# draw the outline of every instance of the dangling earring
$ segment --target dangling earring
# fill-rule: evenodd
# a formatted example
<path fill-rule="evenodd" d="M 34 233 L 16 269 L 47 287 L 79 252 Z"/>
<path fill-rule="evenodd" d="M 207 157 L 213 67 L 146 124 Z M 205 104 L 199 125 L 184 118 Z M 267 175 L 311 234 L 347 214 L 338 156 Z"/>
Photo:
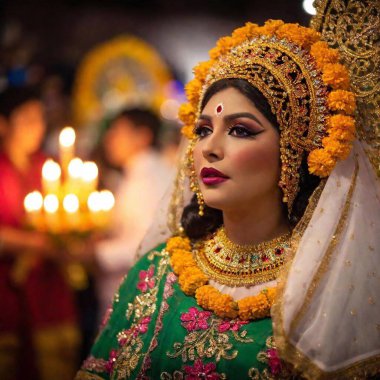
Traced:
<path fill-rule="evenodd" d="M 194 167 L 193 150 L 195 142 L 196 141 L 192 141 L 189 145 L 187 152 L 187 167 L 189 171 L 190 187 L 191 191 L 196 195 L 198 206 L 199 207 L 198 212 L 199 216 L 203 216 L 204 214 L 204 204 L 205 206 L 203 195 L 200 190 L 196 176 Z"/>

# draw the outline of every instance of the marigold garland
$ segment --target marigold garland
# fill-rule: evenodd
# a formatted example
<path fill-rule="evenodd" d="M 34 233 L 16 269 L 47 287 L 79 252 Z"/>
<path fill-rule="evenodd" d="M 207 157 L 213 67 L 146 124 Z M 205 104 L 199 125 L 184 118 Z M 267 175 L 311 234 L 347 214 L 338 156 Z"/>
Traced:
<path fill-rule="evenodd" d="M 186 85 L 186 94 L 189 102 L 179 111 L 179 118 L 185 124 L 181 132 L 190 139 L 196 138 L 193 132 L 201 93 L 210 69 L 221 56 L 228 53 L 232 48 L 239 45 L 245 41 L 259 36 L 274 36 L 281 39 L 285 39 L 301 47 L 310 53 L 322 75 L 322 80 L 331 90 L 327 97 L 327 105 L 331 113 L 326 124 L 326 135 L 330 138 L 318 148 L 310 152 L 308 160 L 310 173 L 323 177 L 328 176 L 336 165 L 337 161 L 346 158 L 351 147 L 355 133 L 355 125 L 350 121 L 344 120 L 340 126 L 332 119 L 336 117 L 343 117 L 354 114 L 355 108 L 355 97 L 353 93 L 348 91 L 349 85 L 348 70 L 339 63 L 339 54 L 337 50 L 330 48 L 326 42 L 320 40 L 320 34 L 314 30 L 297 24 L 285 23 L 280 20 L 269 20 L 262 26 L 248 22 L 242 27 L 235 29 L 231 36 L 222 37 L 217 42 L 216 46 L 209 52 L 210 60 L 199 64 L 194 68 L 195 78 Z M 351 133 L 341 131 L 348 128 Z"/>
<path fill-rule="evenodd" d="M 176 236 L 169 239 L 167 243 L 166 249 L 170 256 L 171 265 L 174 271 L 178 276 L 178 282 L 183 292 L 188 295 L 195 295 L 198 305 L 207 310 L 211 310 L 218 316 L 222 318 L 229 318 L 234 319 L 238 317 L 242 320 L 248 320 L 262 318 L 270 316 L 270 309 L 274 301 L 276 290 L 275 288 L 268 288 L 263 290 L 258 294 L 254 296 L 246 297 L 240 300 L 236 301 L 229 295 L 222 293 L 214 287 L 208 284 L 208 279 L 198 267 L 192 255 L 190 242 L 188 238 Z"/>

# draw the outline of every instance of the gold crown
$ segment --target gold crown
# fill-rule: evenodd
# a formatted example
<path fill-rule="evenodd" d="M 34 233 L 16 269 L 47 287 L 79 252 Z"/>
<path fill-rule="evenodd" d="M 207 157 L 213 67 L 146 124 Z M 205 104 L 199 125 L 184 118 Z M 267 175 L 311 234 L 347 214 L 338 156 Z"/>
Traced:
<path fill-rule="evenodd" d="M 221 38 L 210 52 L 210 60 L 199 64 L 194 70 L 195 77 L 186 87 L 188 102 L 180 107 L 179 117 L 184 122 L 183 133 L 191 139 L 195 139 L 193 132 L 195 121 L 199 115 L 202 99 L 210 85 L 222 79 L 233 78 L 245 79 L 265 96 L 279 124 L 281 136 L 280 149 L 282 163 L 280 185 L 290 213 L 299 188 L 299 171 L 303 158 L 308 154 L 309 172 L 322 177 L 328 176 L 338 160 L 346 158 L 350 152 L 352 143 L 355 137 L 355 122 L 351 116 L 355 109 L 355 95 L 348 90 L 349 84 L 348 72 L 345 67 L 338 62 L 338 52 L 320 40 L 320 34 L 312 29 L 293 24 L 286 24 L 279 20 L 268 20 L 263 27 L 248 22 L 244 27 L 235 30 L 231 36 Z"/>

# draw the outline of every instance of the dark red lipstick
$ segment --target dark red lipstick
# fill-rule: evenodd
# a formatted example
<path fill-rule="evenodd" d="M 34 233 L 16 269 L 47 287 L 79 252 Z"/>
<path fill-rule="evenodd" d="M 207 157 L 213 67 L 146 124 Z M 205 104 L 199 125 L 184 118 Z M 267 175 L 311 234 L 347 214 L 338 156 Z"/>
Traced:
<path fill-rule="evenodd" d="M 200 175 L 201 175 L 202 182 L 207 185 L 215 185 L 223 182 L 230 178 L 221 172 L 213 168 L 202 168 Z"/>

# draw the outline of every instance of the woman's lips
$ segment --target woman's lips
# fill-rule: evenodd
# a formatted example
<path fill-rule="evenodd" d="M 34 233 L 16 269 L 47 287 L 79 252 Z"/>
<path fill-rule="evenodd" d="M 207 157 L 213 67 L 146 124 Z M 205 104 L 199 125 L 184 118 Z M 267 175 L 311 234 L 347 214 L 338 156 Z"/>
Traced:
<path fill-rule="evenodd" d="M 202 168 L 200 175 L 203 183 L 207 185 L 215 185 L 224 182 L 230 178 L 221 172 L 213 168 Z"/>

